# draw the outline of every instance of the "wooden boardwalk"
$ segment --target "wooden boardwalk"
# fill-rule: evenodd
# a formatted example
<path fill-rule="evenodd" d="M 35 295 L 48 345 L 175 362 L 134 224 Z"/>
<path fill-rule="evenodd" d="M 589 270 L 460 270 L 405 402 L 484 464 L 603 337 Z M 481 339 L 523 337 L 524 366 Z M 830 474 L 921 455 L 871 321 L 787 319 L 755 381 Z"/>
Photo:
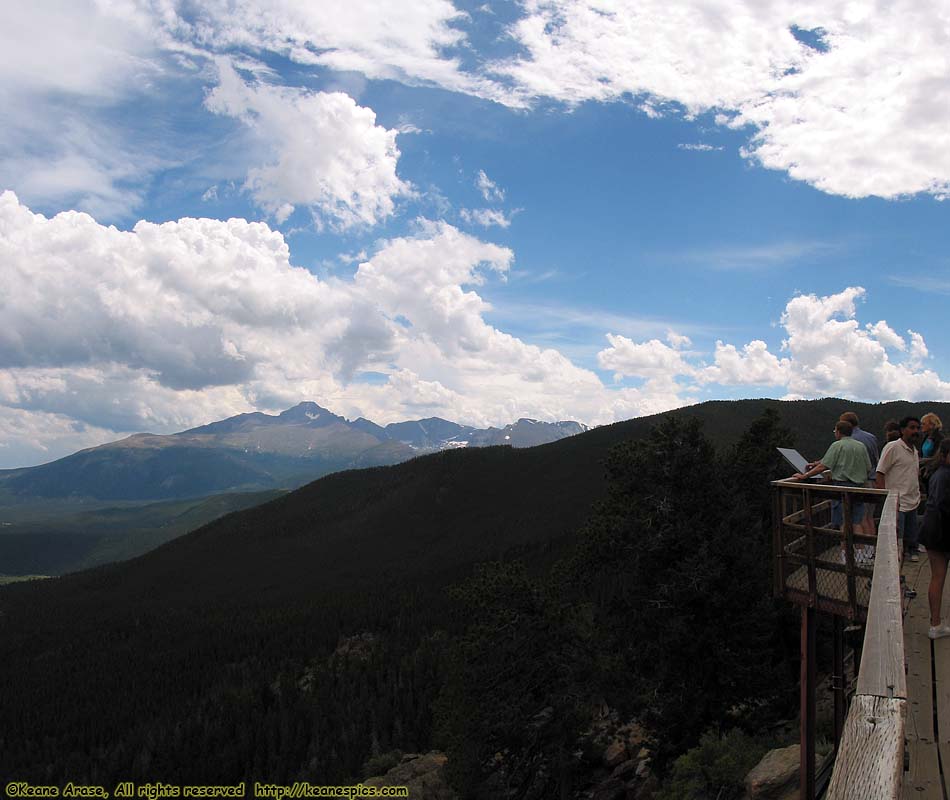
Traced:
<path fill-rule="evenodd" d="M 931 573 L 926 556 L 922 554 L 919 563 L 905 562 L 902 572 L 908 588 L 917 591 L 917 596 L 909 601 L 904 622 L 904 639 L 907 664 L 907 685 L 908 701 L 905 733 L 909 758 L 909 771 L 904 774 L 903 795 L 906 800 L 948 800 L 947 784 L 950 780 L 950 636 L 931 642 L 928 636 L 929 616 L 927 591 Z M 946 587 L 941 617 L 950 619 L 950 587 Z"/>

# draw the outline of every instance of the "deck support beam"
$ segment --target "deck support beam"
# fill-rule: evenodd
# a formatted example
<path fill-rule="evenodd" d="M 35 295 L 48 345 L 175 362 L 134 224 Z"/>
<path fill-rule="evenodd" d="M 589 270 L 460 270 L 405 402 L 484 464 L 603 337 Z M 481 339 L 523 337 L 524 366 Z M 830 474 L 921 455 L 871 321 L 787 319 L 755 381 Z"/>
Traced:
<path fill-rule="evenodd" d="M 815 753 L 816 707 L 816 634 L 817 616 L 814 608 L 803 606 L 801 610 L 801 655 L 800 678 L 800 796 L 801 800 L 815 800 L 815 791 L 816 757 Z"/>
<path fill-rule="evenodd" d="M 845 671 L 844 663 L 845 657 L 844 622 L 842 618 L 835 616 L 833 620 L 833 659 L 832 682 L 834 697 L 834 750 L 836 756 L 843 733 L 847 711 Z"/>

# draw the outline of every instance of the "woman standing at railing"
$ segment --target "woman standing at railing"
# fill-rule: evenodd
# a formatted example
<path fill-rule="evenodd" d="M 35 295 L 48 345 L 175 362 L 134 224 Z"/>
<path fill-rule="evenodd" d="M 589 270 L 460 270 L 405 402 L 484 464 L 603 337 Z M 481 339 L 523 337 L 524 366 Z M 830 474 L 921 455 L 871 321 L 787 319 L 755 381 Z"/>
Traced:
<path fill-rule="evenodd" d="M 936 455 L 936 451 L 943 439 L 942 423 L 939 417 L 933 413 L 926 413 L 921 418 L 921 434 L 922 438 L 920 451 L 921 455 L 924 459 L 930 458 Z"/>
<path fill-rule="evenodd" d="M 931 620 L 931 625 L 928 635 L 932 639 L 950 635 L 950 625 L 941 621 L 940 612 L 950 550 L 950 439 L 944 439 L 940 444 L 935 456 L 938 466 L 930 479 L 921 536 L 922 543 L 925 545 L 931 569 L 931 579 L 928 592 Z"/>
<path fill-rule="evenodd" d="M 929 480 L 939 466 L 939 456 L 938 449 L 943 439 L 942 423 L 939 417 L 933 413 L 926 413 L 921 418 L 921 434 L 920 453 L 921 457 L 920 468 L 920 485 L 921 493 L 925 496 L 928 492 Z"/>

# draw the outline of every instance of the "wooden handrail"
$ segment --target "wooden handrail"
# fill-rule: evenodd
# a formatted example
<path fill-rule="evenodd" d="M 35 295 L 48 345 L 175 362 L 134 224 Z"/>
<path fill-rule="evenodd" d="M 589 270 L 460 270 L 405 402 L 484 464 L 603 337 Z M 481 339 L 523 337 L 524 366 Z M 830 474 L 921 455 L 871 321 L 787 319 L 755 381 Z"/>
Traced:
<path fill-rule="evenodd" d="M 863 800 L 867 798 L 901 798 L 902 786 L 904 740 L 907 694 L 905 677 L 899 555 L 897 535 L 897 493 L 889 490 L 882 512 L 878 533 L 864 644 L 855 696 L 851 704 L 826 796 L 827 800 Z"/>
<path fill-rule="evenodd" d="M 835 494 L 839 494 L 844 491 L 855 494 L 863 494 L 879 496 L 889 492 L 883 490 L 870 487 L 854 486 L 844 486 L 832 483 L 818 483 L 810 481 L 796 481 L 789 479 L 783 479 L 770 482 L 772 486 L 795 487 L 807 487 L 812 490 Z"/>

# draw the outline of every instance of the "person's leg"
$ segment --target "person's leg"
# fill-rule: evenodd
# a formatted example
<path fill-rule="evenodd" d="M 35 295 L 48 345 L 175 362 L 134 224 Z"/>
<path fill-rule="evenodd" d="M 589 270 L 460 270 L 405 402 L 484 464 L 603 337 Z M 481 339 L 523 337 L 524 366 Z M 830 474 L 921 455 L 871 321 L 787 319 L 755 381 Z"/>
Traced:
<path fill-rule="evenodd" d="M 904 533 L 904 516 L 903 512 L 899 511 L 897 513 L 897 542 L 902 551 L 902 558 L 907 557 L 907 539 Z"/>
<path fill-rule="evenodd" d="M 865 504 L 862 502 L 855 502 L 855 498 L 853 498 L 852 513 L 852 528 L 855 533 L 864 533 L 865 531 L 863 523 L 865 515 Z"/>
<path fill-rule="evenodd" d="M 832 500 L 831 511 L 831 527 L 840 530 L 842 529 L 843 521 L 843 509 L 841 501 L 836 499 L 837 500 Z"/>
<path fill-rule="evenodd" d="M 912 562 L 918 560 L 919 529 L 916 509 L 901 514 L 905 517 L 904 524 L 904 532 L 905 540 L 904 544 L 905 550 L 910 553 Z"/>
<path fill-rule="evenodd" d="M 942 597 L 947 571 L 947 554 L 928 549 L 927 553 L 931 570 L 931 578 L 928 591 L 928 598 L 930 609 L 931 627 L 938 627 L 941 623 L 940 611 L 942 602 Z"/>
<path fill-rule="evenodd" d="M 874 536 L 876 534 L 874 517 L 875 505 L 872 501 L 864 503 L 865 513 L 864 519 L 862 525 L 862 531 L 868 535 Z"/>
<path fill-rule="evenodd" d="M 860 517 L 854 526 L 855 532 L 869 536 L 873 536 L 875 532 L 874 527 L 873 517 L 869 511 L 871 504 L 866 502 L 861 504 Z M 862 564 L 866 566 L 871 565 L 874 553 L 874 545 L 869 543 L 862 543 L 855 546 L 855 557 Z"/>

